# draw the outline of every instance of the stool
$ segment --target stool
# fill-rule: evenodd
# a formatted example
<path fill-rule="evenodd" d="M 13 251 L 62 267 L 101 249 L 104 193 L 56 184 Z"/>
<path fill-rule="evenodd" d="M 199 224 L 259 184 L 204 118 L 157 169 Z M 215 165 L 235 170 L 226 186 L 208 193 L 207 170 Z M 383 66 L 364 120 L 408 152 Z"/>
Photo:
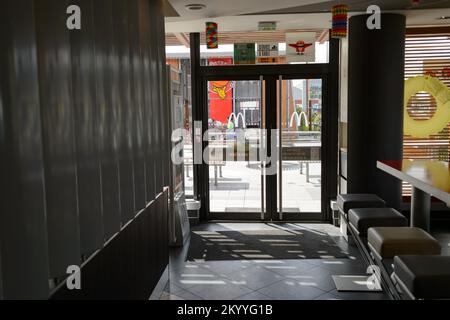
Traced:
<path fill-rule="evenodd" d="M 346 215 L 350 209 L 355 208 L 376 208 L 385 207 L 385 201 L 376 195 L 374 194 L 339 194 L 337 197 L 337 203 L 340 210 Z"/>
<path fill-rule="evenodd" d="M 441 247 L 437 240 L 420 228 L 402 227 L 373 227 L 368 229 L 368 246 L 374 256 L 380 260 L 392 258 L 398 255 L 439 255 L 441 251 Z"/>
<path fill-rule="evenodd" d="M 407 255 L 405 256 L 396 256 L 394 259 L 394 271 L 393 278 L 397 283 L 403 292 L 411 299 L 450 299 L 450 256 L 439 256 Z"/>
<path fill-rule="evenodd" d="M 348 212 L 348 219 L 350 227 L 355 231 L 355 233 L 361 237 L 367 237 L 367 230 L 372 227 L 404 227 L 408 226 L 408 221 L 401 213 L 396 210 L 392 208 L 359 208 L 355 209 L 350 209 Z"/>
<path fill-rule="evenodd" d="M 377 196 L 373 194 L 339 194 L 336 201 L 339 211 L 339 215 L 340 231 L 346 241 L 349 241 L 349 235 L 347 215 L 349 210 L 353 208 L 376 208 L 385 207 L 385 201 Z"/>

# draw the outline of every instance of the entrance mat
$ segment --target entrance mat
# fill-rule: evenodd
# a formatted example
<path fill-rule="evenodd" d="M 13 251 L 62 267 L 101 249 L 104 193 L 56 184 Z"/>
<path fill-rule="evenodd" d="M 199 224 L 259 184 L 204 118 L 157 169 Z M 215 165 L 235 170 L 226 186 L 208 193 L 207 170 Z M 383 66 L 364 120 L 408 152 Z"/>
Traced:
<path fill-rule="evenodd" d="M 192 231 L 187 260 L 191 261 L 206 260 L 204 261 L 221 260 L 253 260 L 276 259 L 338 259 L 349 258 L 348 253 L 344 252 L 333 240 L 328 234 L 306 229 L 292 231 L 284 229 L 278 229 L 274 228 L 269 230 L 222 231 Z"/>
<path fill-rule="evenodd" d="M 344 292 L 383 292 L 379 281 L 373 276 L 362 275 L 364 276 L 352 275 L 333 275 L 332 277 L 336 287 L 337 291 Z"/>

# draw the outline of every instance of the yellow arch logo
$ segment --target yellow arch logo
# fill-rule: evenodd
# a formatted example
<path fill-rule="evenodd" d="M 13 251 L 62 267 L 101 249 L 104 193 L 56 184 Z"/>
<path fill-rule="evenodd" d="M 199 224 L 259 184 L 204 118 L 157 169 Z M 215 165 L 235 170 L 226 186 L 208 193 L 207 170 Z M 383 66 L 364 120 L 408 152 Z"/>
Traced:
<path fill-rule="evenodd" d="M 416 76 L 405 81 L 404 110 L 404 134 L 419 138 L 424 138 L 438 133 L 445 128 L 450 121 L 450 89 L 438 79 L 430 76 Z M 427 92 L 432 95 L 435 99 L 437 103 L 437 108 L 435 113 L 431 119 L 427 120 L 416 120 L 410 117 L 406 109 L 409 98 L 421 91 Z"/>

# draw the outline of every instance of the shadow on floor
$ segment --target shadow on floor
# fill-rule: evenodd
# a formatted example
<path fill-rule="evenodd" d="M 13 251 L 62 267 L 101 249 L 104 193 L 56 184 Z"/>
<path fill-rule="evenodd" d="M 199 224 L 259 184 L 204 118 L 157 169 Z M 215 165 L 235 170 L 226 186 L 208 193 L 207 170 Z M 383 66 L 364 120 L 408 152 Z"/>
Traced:
<path fill-rule="evenodd" d="M 279 226 L 273 224 L 268 228 L 257 230 L 214 231 L 194 230 L 191 233 L 190 247 L 187 256 L 187 261 L 206 260 L 204 261 L 219 260 L 272 259 L 347 259 L 350 254 L 340 248 L 327 233 L 291 225 Z"/>
<path fill-rule="evenodd" d="M 332 275 L 366 275 L 367 268 L 356 248 L 347 244 L 340 235 L 337 228 L 328 224 L 308 224 L 286 223 L 275 224 L 253 223 L 209 223 L 194 227 L 193 231 L 205 231 L 204 236 L 209 233 L 217 239 L 229 239 L 232 231 L 252 237 L 260 233 L 266 238 L 269 231 L 278 232 L 282 235 L 270 238 L 285 240 L 288 236 L 284 233 L 296 232 L 306 235 L 318 240 L 328 239 L 334 243 L 329 245 L 319 241 L 315 250 L 323 249 L 325 251 L 332 247 L 346 254 L 345 258 L 332 258 L 325 255 L 320 259 L 288 259 L 272 258 L 268 259 L 246 258 L 240 253 L 241 259 L 185 261 L 189 251 L 189 243 L 182 248 L 172 250 L 170 265 L 170 281 L 161 299 L 182 300 L 328 300 L 370 300 L 389 299 L 385 293 L 365 292 L 338 292 L 332 279 Z M 231 253 L 227 252 L 225 256 L 229 257 Z M 268 243 L 277 243 L 273 241 Z"/>

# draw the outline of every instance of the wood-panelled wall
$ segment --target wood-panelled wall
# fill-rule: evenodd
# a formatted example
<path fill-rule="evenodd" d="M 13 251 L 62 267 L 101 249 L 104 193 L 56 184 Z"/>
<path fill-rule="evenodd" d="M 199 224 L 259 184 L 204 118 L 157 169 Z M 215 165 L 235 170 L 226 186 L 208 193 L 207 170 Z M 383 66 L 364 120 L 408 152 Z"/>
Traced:
<path fill-rule="evenodd" d="M 1 150 L 0 291 L 4 298 L 48 298 L 50 294 L 49 279 L 57 284 L 64 279 L 68 265 L 80 265 L 90 256 L 93 261 L 104 249 L 104 244 L 114 236 L 114 241 L 120 241 L 124 226 L 131 221 L 143 241 L 151 241 L 141 245 L 154 252 L 154 259 L 144 259 L 138 256 L 142 251 L 136 252 L 129 263 L 146 263 L 138 270 L 152 273 L 149 277 L 158 278 L 167 263 L 165 234 L 167 229 L 166 212 L 155 212 L 159 210 L 167 210 L 167 206 L 159 206 L 157 210 L 144 209 L 157 198 L 168 184 L 169 144 L 166 104 L 163 0 L 17 0 L 0 2 L 0 146 Z M 81 9 L 81 30 L 68 30 L 66 26 L 67 15 L 66 10 L 69 5 L 78 5 Z M 121 252 L 115 251 L 108 255 L 109 268 L 123 264 Z M 144 298 L 153 282 L 146 282 L 147 290 L 141 287 L 141 295 L 131 294 L 135 298 Z M 138 212 L 149 217 L 145 225 L 139 225 Z M 90 281 L 91 288 L 101 284 Z"/>

